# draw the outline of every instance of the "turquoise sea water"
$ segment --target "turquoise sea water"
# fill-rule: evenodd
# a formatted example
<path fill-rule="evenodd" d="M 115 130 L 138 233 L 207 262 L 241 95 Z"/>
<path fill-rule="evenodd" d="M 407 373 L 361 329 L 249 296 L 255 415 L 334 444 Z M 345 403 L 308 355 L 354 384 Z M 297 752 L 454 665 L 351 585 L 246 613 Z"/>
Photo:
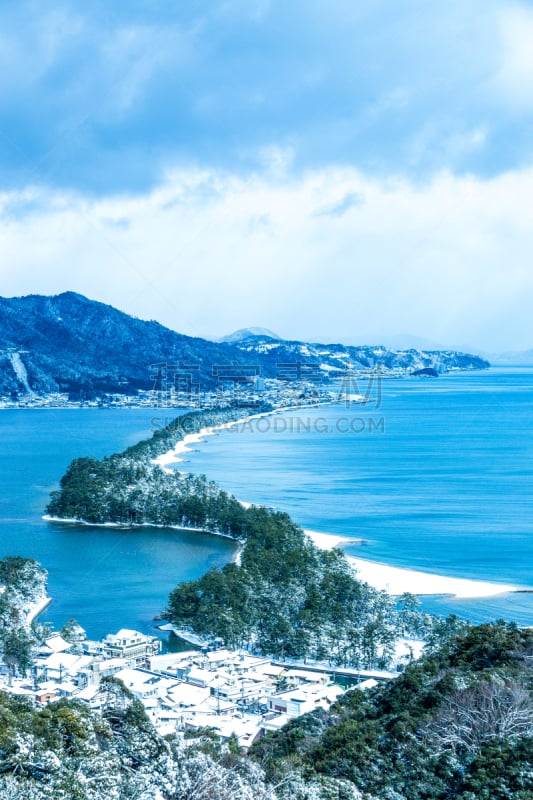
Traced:
<path fill-rule="evenodd" d="M 533 588 L 532 458 L 533 454 L 533 370 L 507 369 L 429 379 L 384 380 L 380 408 L 339 405 L 293 411 L 206 438 L 180 467 L 206 473 L 242 499 L 285 509 L 304 527 L 363 539 L 365 544 L 346 548 L 349 553 L 377 561 L 443 574 L 499 581 Z M 49 570 L 49 591 L 55 600 L 44 617 L 58 626 L 74 615 L 94 638 L 122 627 L 152 630 L 151 618 L 165 607 L 169 591 L 181 580 L 193 578 L 231 558 L 235 547 L 226 540 L 190 533 L 149 529 L 122 531 L 46 523 L 40 519 L 49 495 L 72 458 L 83 454 L 98 457 L 120 450 L 146 436 L 173 415 L 159 409 L 62 409 L 0 411 L 0 555 L 19 554 L 37 559 Z M 476 621 L 502 617 L 533 625 L 533 594 L 521 593 L 482 600 L 425 599 L 425 608 L 440 613 L 455 612 Z"/>
<path fill-rule="evenodd" d="M 236 549 L 231 542 L 206 535 L 146 528 L 129 531 L 47 523 L 41 519 L 50 491 L 54 489 L 72 458 L 80 456 L 101 457 L 120 450 L 152 434 L 154 417 L 161 417 L 158 409 L 30 409 L 0 411 L 0 557 L 16 554 L 37 559 L 49 572 L 49 590 L 54 602 L 40 619 L 59 627 L 73 615 L 93 638 L 125 627 L 153 633 L 152 618 L 166 607 L 169 592 L 180 581 L 197 577 L 211 566 L 227 563 Z"/>

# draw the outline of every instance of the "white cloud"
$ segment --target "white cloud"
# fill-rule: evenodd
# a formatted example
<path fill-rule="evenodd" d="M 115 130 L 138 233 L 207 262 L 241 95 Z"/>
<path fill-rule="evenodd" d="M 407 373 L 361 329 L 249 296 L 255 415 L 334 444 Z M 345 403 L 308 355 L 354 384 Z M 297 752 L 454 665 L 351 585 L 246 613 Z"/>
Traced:
<path fill-rule="evenodd" d="M 507 7 L 500 15 L 500 62 L 495 77 L 494 86 L 500 98 L 512 108 L 518 111 L 533 111 L 533 97 L 531 89 L 533 82 L 533 9 L 525 5 L 516 3 Z"/>
<path fill-rule="evenodd" d="M 215 336 L 249 324 L 265 325 L 289 337 L 362 340 L 371 333 L 390 335 L 406 331 L 444 342 L 471 342 L 473 346 L 492 350 L 531 346 L 530 308 L 533 303 L 533 273 L 529 267 L 533 243 L 533 169 L 486 180 L 441 174 L 423 186 L 400 179 L 377 180 L 345 166 L 312 171 L 298 178 L 282 172 L 277 169 L 245 178 L 221 171 L 186 169 L 169 174 L 165 182 L 149 194 L 93 200 L 37 189 L 16 195 L 4 194 L 0 222 L 0 273 L 4 294 L 51 293 L 73 289 L 189 334 Z M 357 197 L 348 214 L 316 215 L 322 208 L 336 208 L 345 197 Z"/>

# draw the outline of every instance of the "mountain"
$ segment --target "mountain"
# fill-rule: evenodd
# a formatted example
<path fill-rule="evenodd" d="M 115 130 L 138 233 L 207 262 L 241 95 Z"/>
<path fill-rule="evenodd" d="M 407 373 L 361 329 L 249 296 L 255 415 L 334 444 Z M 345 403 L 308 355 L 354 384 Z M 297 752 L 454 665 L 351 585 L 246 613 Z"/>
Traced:
<path fill-rule="evenodd" d="M 178 367 L 196 383 L 215 385 L 217 366 L 238 364 L 255 366 L 255 357 L 235 350 L 229 346 L 179 334 L 153 321 L 142 321 L 112 307 L 72 292 L 67 292 L 53 297 L 34 295 L 16 298 L 0 298 L 0 334 L 2 345 L 0 352 L 0 394 L 35 392 L 41 394 L 59 391 L 86 397 L 105 392 L 133 393 L 139 389 L 148 389 L 161 382 L 164 366 L 168 365 L 171 372 Z"/>
<path fill-rule="evenodd" d="M 222 337 L 218 340 L 219 342 L 234 343 L 238 343 L 256 338 L 269 338 L 273 340 L 281 340 L 280 336 L 268 329 L 260 327 L 250 327 L 237 330 L 231 334 Z"/>
<path fill-rule="evenodd" d="M 442 343 L 438 342 L 408 333 L 394 335 L 365 337 L 374 340 L 379 340 L 385 347 L 395 350 L 402 350 L 413 349 L 429 351 L 444 350 L 451 349 Z M 357 344 L 357 341 L 352 341 L 351 338 L 345 343 L 352 344 Z"/>
<path fill-rule="evenodd" d="M 507 366 L 529 366 L 533 365 L 533 349 L 523 351 L 513 351 L 490 355 L 490 361 L 496 365 Z"/>
<path fill-rule="evenodd" d="M 385 372 L 394 371 L 408 373 L 430 369 L 439 374 L 454 369 L 483 369 L 490 366 L 489 362 L 480 357 L 451 350 L 442 351 L 438 350 L 429 351 L 413 349 L 403 350 L 391 350 L 381 345 L 373 346 L 353 346 L 341 344 L 324 344 L 295 341 L 275 340 L 268 336 L 253 336 L 235 343 L 235 349 L 250 354 L 254 353 L 263 365 L 283 365 L 288 371 L 291 367 L 296 370 L 299 364 L 304 373 L 334 377 L 351 370 L 380 368 Z"/>
<path fill-rule="evenodd" d="M 66 392 L 72 396 L 86 398 L 109 392 L 132 394 L 140 389 L 161 388 L 162 382 L 180 380 L 213 389 L 219 381 L 243 380 L 255 375 L 288 379 L 327 380 L 353 369 L 381 367 L 385 372 L 392 370 L 408 373 L 417 370 L 431 368 L 439 373 L 454 369 L 481 369 L 490 365 L 479 357 L 451 351 L 390 350 L 384 347 L 359 347 L 280 340 L 275 334 L 257 329 L 244 329 L 233 342 L 214 342 L 177 333 L 153 321 L 142 321 L 110 306 L 71 292 L 53 296 L 34 295 L 0 299 L 0 395 L 24 395 Z"/>

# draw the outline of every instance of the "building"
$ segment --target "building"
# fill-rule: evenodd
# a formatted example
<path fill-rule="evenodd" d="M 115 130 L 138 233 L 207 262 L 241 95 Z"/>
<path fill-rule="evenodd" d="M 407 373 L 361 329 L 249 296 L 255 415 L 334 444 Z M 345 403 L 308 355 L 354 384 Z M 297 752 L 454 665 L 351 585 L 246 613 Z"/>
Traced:
<path fill-rule="evenodd" d="M 121 629 L 115 634 L 108 634 L 102 639 L 103 653 L 110 658 L 122 658 L 127 660 L 131 663 L 139 666 L 146 664 L 149 657 L 156 655 L 160 652 L 161 646 L 161 641 L 155 637 L 145 635 L 136 631 L 125 629 Z"/>

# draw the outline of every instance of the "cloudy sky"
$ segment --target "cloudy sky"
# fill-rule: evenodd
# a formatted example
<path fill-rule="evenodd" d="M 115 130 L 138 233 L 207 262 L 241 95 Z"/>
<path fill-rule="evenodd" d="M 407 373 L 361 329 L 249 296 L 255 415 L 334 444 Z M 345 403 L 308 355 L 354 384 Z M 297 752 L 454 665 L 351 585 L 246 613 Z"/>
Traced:
<path fill-rule="evenodd" d="M 188 334 L 216 337 L 246 325 L 263 325 L 288 338 L 373 343 L 408 334 L 439 344 L 493 351 L 533 348 L 533 3 L 498 0 L 224 0 L 125 0 L 121 2 L 21 2 L 0 4 L 0 265 L 3 295 L 52 294 L 71 289 Z"/>

